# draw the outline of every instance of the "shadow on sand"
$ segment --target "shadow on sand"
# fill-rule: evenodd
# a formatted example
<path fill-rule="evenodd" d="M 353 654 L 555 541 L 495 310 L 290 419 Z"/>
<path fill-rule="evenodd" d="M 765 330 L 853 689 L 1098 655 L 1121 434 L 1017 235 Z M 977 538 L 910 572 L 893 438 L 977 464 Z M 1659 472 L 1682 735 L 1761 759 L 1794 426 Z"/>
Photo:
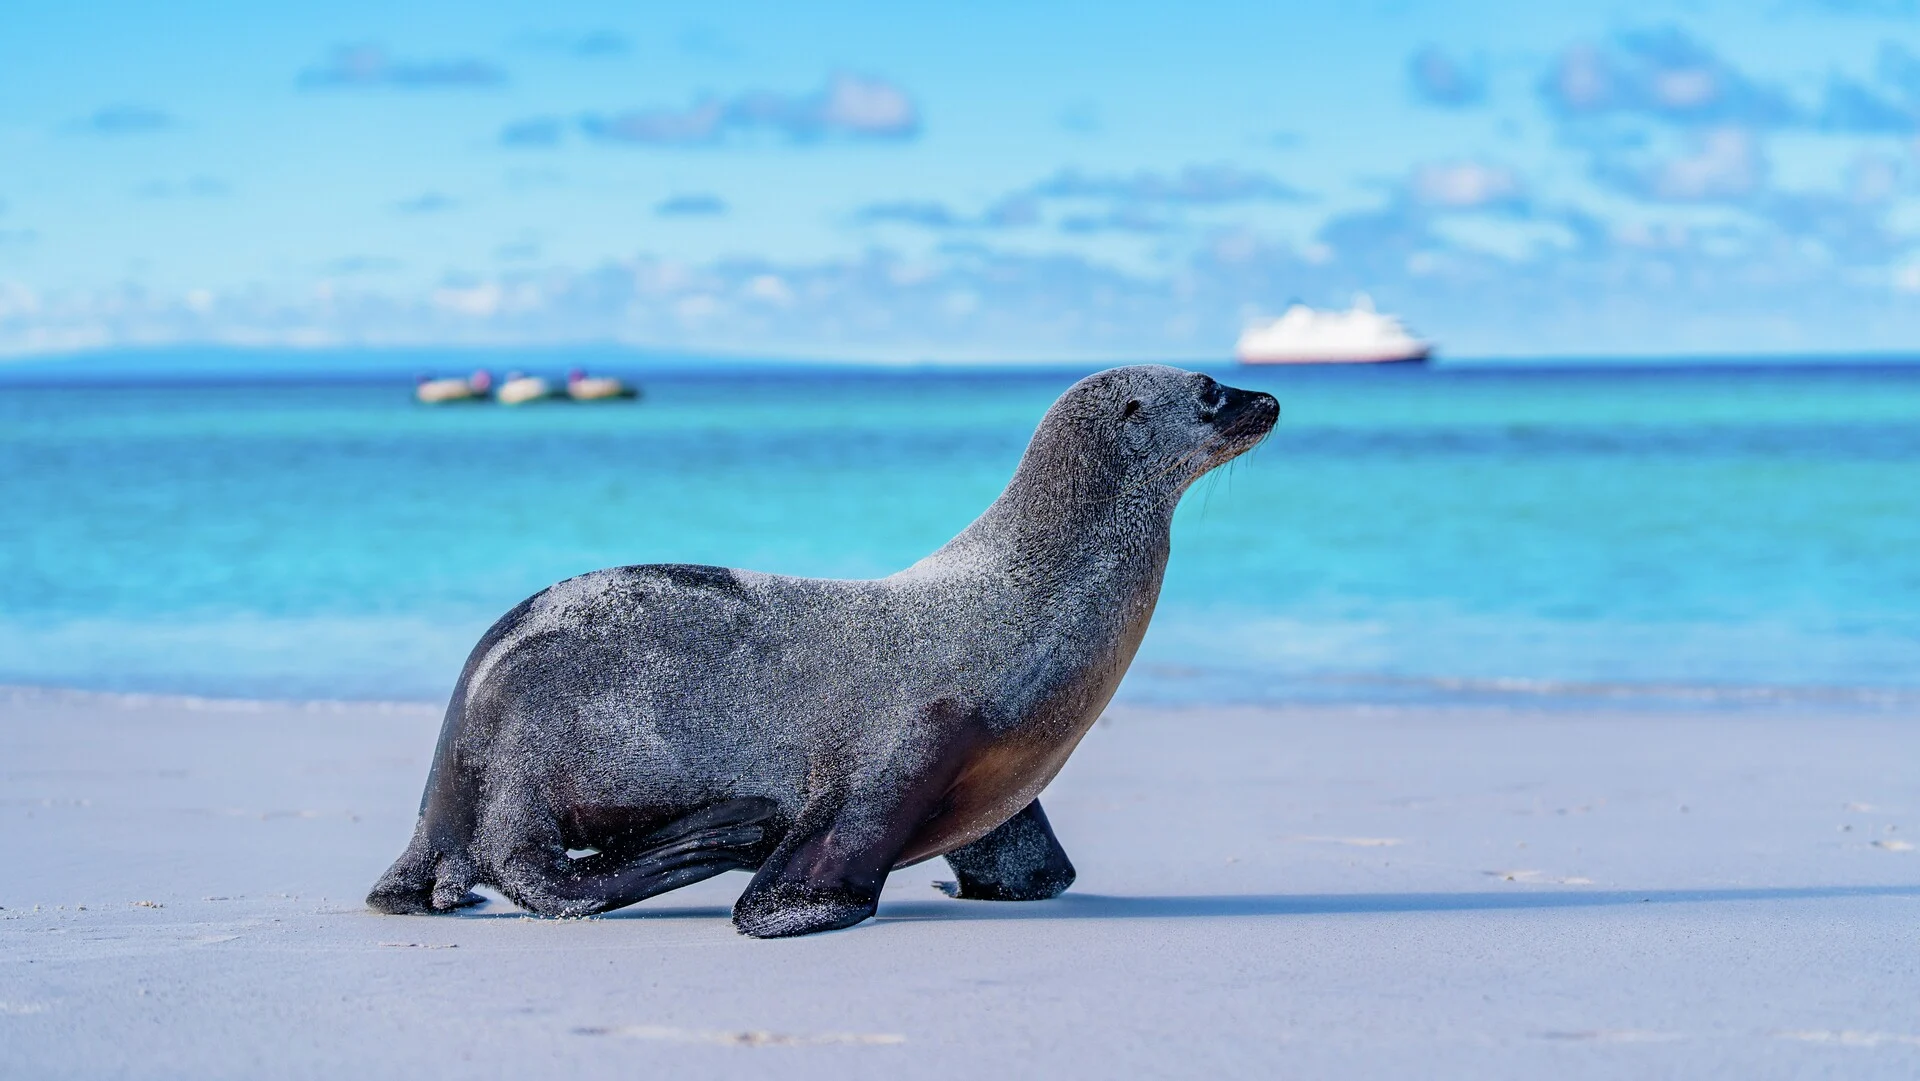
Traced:
<path fill-rule="evenodd" d="M 1644 904 L 1669 905 L 1902 897 L 1920 899 L 1920 885 L 1664 890 L 1556 890 L 1441 893 L 1197 895 L 1189 896 L 1119 896 L 1071 892 L 1051 901 L 1022 903 L 941 900 L 883 900 L 878 920 L 960 920 L 1007 919 L 1104 920 L 1227 918 L 1535 910 L 1612 907 Z M 728 919 L 731 911 L 721 906 L 654 907 L 644 904 L 612 913 L 602 918 L 679 919 Z M 476 916 L 508 915 L 493 906 Z"/>
<path fill-rule="evenodd" d="M 882 904 L 879 918 L 946 919 L 963 918 L 1128 919 L 1268 917 L 1495 911 L 1605 907 L 1644 904 L 1694 904 L 1780 901 L 1897 896 L 1920 898 L 1920 886 L 1856 886 L 1852 887 L 1757 888 L 1633 891 L 1565 891 L 1354 894 L 1271 894 L 1168 896 L 1116 896 L 1070 892 L 1053 901 L 1030 904 L 917 901 Z"/>

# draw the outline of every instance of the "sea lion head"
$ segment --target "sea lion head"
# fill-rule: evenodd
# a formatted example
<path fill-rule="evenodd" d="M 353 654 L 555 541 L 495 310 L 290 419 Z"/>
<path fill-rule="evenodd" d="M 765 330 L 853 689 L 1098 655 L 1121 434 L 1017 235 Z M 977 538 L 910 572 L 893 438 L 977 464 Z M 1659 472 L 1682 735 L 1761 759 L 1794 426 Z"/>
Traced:
<path fill-rule="evenodd" d="M 1036 436 L 1036 450 L 1044 438 L 1054 444 L 1050 472 L 1072 474 L 1074 487 L 1084 496 L 1157 495 L 1177 496 L 1199 477 L 1254 447 L 1272 431 L 1279 417 L 1279 406 L 1273 395 L 1226 386 L 1206 375 L 1158 364 L 1113 368 L 1080 380 L 1054 403 Z"/>

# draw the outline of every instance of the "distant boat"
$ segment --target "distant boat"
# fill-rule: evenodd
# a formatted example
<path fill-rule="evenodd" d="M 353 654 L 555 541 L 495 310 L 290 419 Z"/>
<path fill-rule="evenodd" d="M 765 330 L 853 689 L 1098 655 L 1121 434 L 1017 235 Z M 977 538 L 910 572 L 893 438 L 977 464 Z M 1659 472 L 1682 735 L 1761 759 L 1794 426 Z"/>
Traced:
<path fill-rule="evenodd" d="M 639 388 L 616 377 L 592 376 L 577 368 L 570 372 L 564 387 L 546 378 L 513 371 L 495 389 L 491 374 L 481 369 L 465 379 L 420 377 L 415 390 L 416 401 L 427 404 L 494 400 L 503 405 L 517 405 L 546 400 L 596 401 L 629 400 L 640 397 Z"/>
<path fill-rule="evenodd" d="M 1278 318 L 1248 326 L 1235 344 L 1239 362 L 1252 365 L 1420 362 L 1430 358 L 1432 343 L 1415 338 L 1397 318 L 1376 312 L 1370 298 L 1361 293 L 1350 310 L 1342 311 L 1317 309 L 1297 302 Z"/>
<path fill-rule="evenodd" d="M 590 401 L 632 399 L 639 397 L 639 389 L 615 377 L 599 376 L 588 376 L 584 370 L 576 368 L 569 373 L 566 390 L 567 396 L 576 401 Z"/>
<path fill-rule="evenodd" d="M 418 380 L 415 393 L 416 400 L 424 404 L 443 404 L 455 402 L 482 401 L 487 398 L 492 384 L 492 378 L 489 372 L 480 370 L 465 378 L 442 378 L 436 379 L 423 375 Z"/>
<path fill-rule="evenodd" d="M 548 379 L 514 372 L 509 375 L 495 394 L 495 400 L 503 405 L 517 405 L 562 396 Z"/>

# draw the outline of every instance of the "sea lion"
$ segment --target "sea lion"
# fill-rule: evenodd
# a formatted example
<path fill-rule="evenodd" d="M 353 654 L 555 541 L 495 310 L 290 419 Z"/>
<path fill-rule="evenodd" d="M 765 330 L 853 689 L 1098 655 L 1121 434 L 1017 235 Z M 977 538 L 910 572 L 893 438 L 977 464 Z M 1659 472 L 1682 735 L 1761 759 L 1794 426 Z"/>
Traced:
<path fill-rule="evenodd" d="M 411 844 L 374 887 L 367 903 L 387 913 L 445 912 L 479 900 L 470 887 L 488 883 L 530 912 L 558 917 L 601 913 L 733 869 L 758 869 L 733 909 L 736 928 L 753 937 L 789 936 L 846 927 L 870 917 L 889 871 L 944 854 L 959 880 L 949 892 L 972 899 L 1021 900 L 1056 897 L 1076 876 L 1036 799 L 1111 699 L 1147 628 L 1168 559 L 1171 517 L 1179 497 L 1197 478 L 1258 444 L 1278 421 L 1276 399 L 1168 366 L 1113 368 L 1077 382 L 1048 409 L 1004 494 L 951 542 L 907 569 L 880 580 L 819 580 L 692 565 L 631 565 L 563 580 L 510 610 L 477 643 L 453 691 Z"/>

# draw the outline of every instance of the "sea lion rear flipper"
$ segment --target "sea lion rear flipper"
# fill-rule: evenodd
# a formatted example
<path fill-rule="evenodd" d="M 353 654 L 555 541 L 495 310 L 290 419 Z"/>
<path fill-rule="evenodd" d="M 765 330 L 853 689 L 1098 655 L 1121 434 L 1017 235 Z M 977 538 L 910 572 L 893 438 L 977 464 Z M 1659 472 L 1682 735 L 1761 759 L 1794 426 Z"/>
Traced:
<path fill-rule="evenodd" d="M 959 881 L 937 884 L 945 893 L 958 898 L 1004 901 L 1042 900 L 1056 897 L 1070 886 L 1076 877 L 1075 869 L 1057 840 L 1037 799 L 1000 826 L 974 842 L 947 853 L 945 857 Z"/>
<path fill-rule="evenodd" d="M 759 797 L 741 797 L 712 804 L 673 820 L 647 834 L 629 848 L 620 850 L 623 860 L 645 856 L 658 850 L 665 850 L 696 835 L 738 826 L 767 826 L 779 809 L 773 800 Z"/>
<path fill-rule="evenodd" d="M 634 850 L 607 850 L 572 860 L 553 844 L 524 846 L 503 861 L 501 887 L 518 905 L 545 916 L 584 916 L 613 910 L 730 870 L 752 867 L 765 850 L 766 825 L 774 807 L 770 800 L 751 798 L 733 800 L 691 813 L 650 834 Z"/>

